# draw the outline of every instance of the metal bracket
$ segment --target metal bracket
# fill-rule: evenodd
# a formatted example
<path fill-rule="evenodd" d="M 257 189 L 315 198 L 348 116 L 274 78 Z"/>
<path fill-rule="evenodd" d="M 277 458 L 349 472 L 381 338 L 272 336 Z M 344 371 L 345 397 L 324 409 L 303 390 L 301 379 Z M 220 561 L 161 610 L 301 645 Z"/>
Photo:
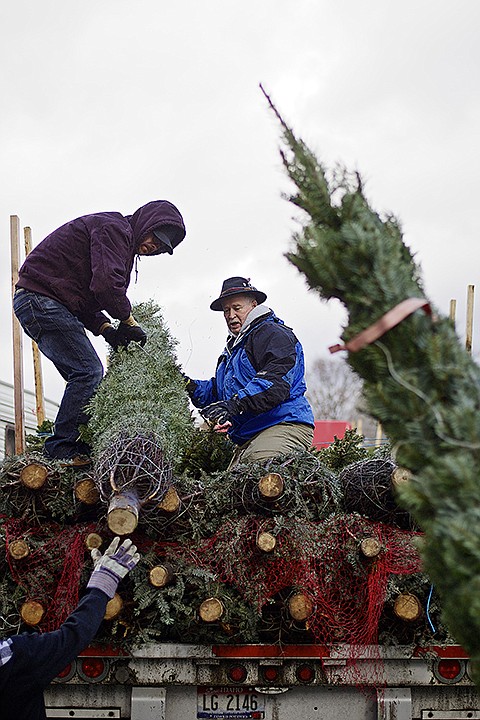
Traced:
<path fill-rule="evenodd" d="M 379 720 L 412 720 L 412 705 L 411 690 L 408 688 L 386 688 L 379 691 L 377 697 L 378 716 Z"/>
<path fill-rule="evenodd" d="M 131 720 L 165 720 L 166 689 L 154 687 L 133 687 L 131 697 Z"/>

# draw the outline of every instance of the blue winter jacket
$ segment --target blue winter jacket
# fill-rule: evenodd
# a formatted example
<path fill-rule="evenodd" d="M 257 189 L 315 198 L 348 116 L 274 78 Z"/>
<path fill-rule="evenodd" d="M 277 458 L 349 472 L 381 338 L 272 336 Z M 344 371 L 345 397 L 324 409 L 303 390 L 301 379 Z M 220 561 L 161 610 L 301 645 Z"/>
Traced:
<path fill-rule="evenodd" d="M 238 336 L 229 338 L 226 347 L 218 360 L 215 377 L 209 380 L 194 380 L 196 386 L 191 398 L 194 405 L 201 408 L 219 400 L 229 400 L 235 397 L 239 413 L 232 416 L 233 425 L 228 436 L 234 443 L 241 445 L 266 428 L 282 423 L 296 423 L 314 426 L 313 412 L 305 396 L 306 388 L 303 349 L 293 332 L 270 310 L 264 306 L 257 306 L 248 317 Z"/>

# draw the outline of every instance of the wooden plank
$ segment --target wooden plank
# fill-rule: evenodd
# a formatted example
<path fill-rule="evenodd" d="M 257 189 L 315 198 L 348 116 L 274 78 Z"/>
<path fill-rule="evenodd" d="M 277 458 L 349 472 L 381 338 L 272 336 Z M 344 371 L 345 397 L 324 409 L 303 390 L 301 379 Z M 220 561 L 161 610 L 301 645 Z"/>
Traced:
<path fill-rule="evenodd" d="M 41 358 L 37 343 L 32 340 L 32 348 L 35 389 L 37 426 L 41 426 L 46 418 L 45 410 L 44 391 Z M 32 232 L 30 227 L 24 227 L 24 234 L 25 254 L 26 256 L 32 251 Z"/>
<path fill-rule="evenodd" d="M 23 332 L 12 308 L 13 357 L 14 388 L 15 432 L 15 454 L 23 454 L 25 450 L 24 394 L 23 363 Z M 18 216 L 12 215 L 10 219 L 11 265 L 12 299 L 15 291 L 15 286 L 18 279 L 18 274 L 20 263 L 20 248 L 19 244 L 20 232 L 20 222 Z"/>
<path fill-rule="evenodd" d="M 466 349 L 469 354 L 473 353 L 472 352 L 473 334 L 473 322 L 474 300 L 474 285 L 468 285 L 467 290 L 467 306 L 466 329 Z"/>

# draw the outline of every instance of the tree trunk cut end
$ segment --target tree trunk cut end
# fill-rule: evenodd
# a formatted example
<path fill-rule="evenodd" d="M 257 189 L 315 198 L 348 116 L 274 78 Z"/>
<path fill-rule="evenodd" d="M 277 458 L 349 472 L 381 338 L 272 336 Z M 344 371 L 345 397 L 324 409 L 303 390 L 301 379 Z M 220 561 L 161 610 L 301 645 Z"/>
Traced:
<path fill-rule="evenodd" d="M 289 598 L 288 605 L 289 614 L 295 621 L 305 621 L 312 615 L 313 609 L 313 605 L 310 599 L 304 593 L 296 593 Z"/>
<path fill-rule="evenodd" d="M 110 620 L 114 619 L 119 616 L 122 610 L 124 605 L 123 600 L 119 594 L 115 593 L 114 597 L 109 600 L 106 606 L 106 609 L 104 617 L 105 620 Z"/>
<path fill-rule="evenodd" d="M 257 534 L 256 541 L 257 548 L 263 552 L 268 553 L 272 552 L 275 548 L 277 542 L 275 536 L 268 532 L 264 531 Z"/>
<path fill-rule="evenodd" d="M 269 500 L 276 500 L 284 493 L 284 482 L 282 477 L 277 473 L 270 473 L 260 478 L 258 485 L 259 492 L 262 497 Z"/>
<path fill-rule="evenodd" d="M 45 613 L 45 609 L 39 602 L 31 600 L 26 600 L 22 605 L 20 611 L 20 615 L 23 621 L 30 626 L 34 626 L 38 625 L 41 621 Z"/>
<path fill-rule="evenodd" d="M 76 483 L 74 491 L 77 500 L 87 505 L 95 505 L 99 501 L 100 497 L 99 491 L 92 478 L 84 478 Z"/>
<path fill-rule="evenodd" d="M 380 542 L 376 538 L 372 537 L 368 537 L 361 540 L 360 547 L 361 553 L 367 558 L 372 558 L 376 557 L 380 554 L 382 547 Z"/>
<path fill-rule="evenodd" d="M 174 575 L 173 571 L 172 566 L 165 564 L 155 566 L 150 570 L 149 575 L 149 580 L 150 584 L 154 587 L 160 588 L 164 587 L 172 582 Z"/>
<path fill-rule="evenodd" d="M 177 512 L 180 508 L 181 502 L 180 498 L 175 488 L 172 485 L 166 492 L 160 503 L 158 504 L 157 509 L 167 514 L 173 514 Z"/>
<path fill-rule="evenodd" d="M 27 542 L 22 539 L 11 541 L 8 548 L 10 556 L 15 560 L 20 560 L 28 556 L 30 552 L 29 546 Z"/>
<path fill-rule="evenodd" d="M 108 527 L 114 535 L 126 535 L 132 533 L 136 528 L 138 524 L 140 508 L 140 502 L 136 494 L 132 492 L 126 492 L 121 494 L 115 495 L 110 500 L 107 518 Z"/>
<path fill-rule="evenodd" d="M 20 475 L 20 480 L 24 486 L 32 490 L 39 490 L 45 483 L 49 473 L 48 467 L 38 463 L 31 463 L 22 468 Z"/>
<path fill-rule="evenodd" d="M 224 606 L 220 599 L 212 597 L 207 599 L 202 602 L 199 609 L 199 613 L 200 617 L 204 622 L 211 623 L 219 620 L 223 616 L 224 612 Z"/>
<path fill-rule="evenodd" d="M 401 487 L 406 485 L 412 481 L 413 475 L 411 471 L 406 468 L 402 467 L 396 467 L 393 471 L 391 477 L 391 482 L 393 490 L 399 490 Z"/>
<path fill-rule="evenodd" d="M 100 548 L 103 543 L 103 539 L 99 534 L 95 533 L 89 533 L 85 539 L 85 545 L 88 550 L 96 549 Z"/>
<path fill-rule="evenodd" d="M 402 620 L 408 622 L 412 622 L 418 619 L 422 614 L 422 607 L 418 598 L 414 595 L 410 593 L 402 593 L 395 598 L 394 607 L 394 613 Z"/>

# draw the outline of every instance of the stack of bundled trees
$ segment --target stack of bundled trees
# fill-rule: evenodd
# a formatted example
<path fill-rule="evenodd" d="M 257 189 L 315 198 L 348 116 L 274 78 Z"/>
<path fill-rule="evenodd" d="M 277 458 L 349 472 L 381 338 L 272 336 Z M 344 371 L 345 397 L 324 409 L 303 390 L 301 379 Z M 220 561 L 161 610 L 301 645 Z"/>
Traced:
<path fill-rule="evenodd" d="M 91 419 L 84 433 L 94 448 L 94 466 L 85 473 L 45 459 L 38 448 L 4 461 L 0 473 L 0 559 L 3 579 L 0 589 L 0 633 L 7 634 L 32 626 L 47 630 L 65 618 L 79 598 L 91 571 L 90 548 L 107 546 L 113 534 L 130 535 L 142 553 L 142 561 L 126 579 L 110 604 L 97 640 L 125 645 L 152 640 L 223 643 L 242 642 L 341 642 L 369 644 L 377 641 L 428 644 L 450 639 L 442 623 L 435 589 L 420 567 L 417 545 L 422 536 L 409 514 L 397 506 L 396 495 L 402 472 L 384 447 L 373 457 L 353 430 L 325 450 L 299 453 L 225 470 L 233 448 L 224 437 L 195 426 L 175 354 L 175 345 L 154 302 L 135 307 L 135 314 L 150 333 L 145 349 L 134 344 L 111 355 L 105 378 L 90 407 Z"/>

